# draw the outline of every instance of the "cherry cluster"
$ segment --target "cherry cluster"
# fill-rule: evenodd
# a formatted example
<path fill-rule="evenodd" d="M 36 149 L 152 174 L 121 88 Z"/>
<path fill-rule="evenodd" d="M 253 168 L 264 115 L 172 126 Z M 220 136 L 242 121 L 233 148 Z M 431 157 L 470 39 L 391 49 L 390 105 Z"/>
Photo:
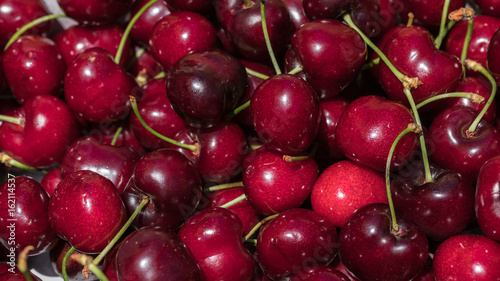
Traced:
<path fill-rule="evenodd" d="M 57 1 L 64 14 L 49 14 L 41 0 L 0 0 L 0 200 L 0 280 L 41 280 L 28 270 L 30 257 L 49 253 L 53 268 L 65 280 L 198 280 L 263 281 L 268 280 L 349 281 L 500 280 L 500 119 L 495 96 L 500 78 L 500 1 L 491 0 L 119 0 Z M 69 18 L 75 23 L 63 28 L 57 18 Z"/>

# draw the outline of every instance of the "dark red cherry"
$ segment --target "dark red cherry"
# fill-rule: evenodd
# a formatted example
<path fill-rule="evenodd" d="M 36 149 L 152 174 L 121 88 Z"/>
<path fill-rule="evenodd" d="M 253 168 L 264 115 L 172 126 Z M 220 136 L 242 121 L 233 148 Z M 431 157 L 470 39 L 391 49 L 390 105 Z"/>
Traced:
<path fill-rule="evenodd" d="M 103 122 L 99 124 L 92 124 L 90 128 L 85 129 L 81 132 L 85 135 L 88 135 L 98 140 L 104 144 L 111 145 L 119 128 L 122 128 L 121 132 L 117 136 L 113 146 L 120 147 L 125 146 L 135 151 L 139 156 L 143 156 L 148 152 L 144 146 L 140 143 L 131 130 L 129 124 L 125 121 L 121 120 L 113 123 Z"/>
<path fill-rule="evenodd" d="M 62 97 L 63 83 L 66 66 L 60 52 L 54 42 L 50 39 L 34 35 L 27 35 L 21 37 L 12 44 L 9 47 L 2 55 L 3 68 L 7 82 L 13 95 L 19 103 L 23 103 L 31 97 L 44 94 Z"/>
<path fill-rule="evenodd" d="M 72 246 L 68 242 L 63 240 L 59 240 L 59 241 L 51 250 L 49 254 L 50 259 L 52 267 L 57 274 L 62 277 L 62 268 L 63 260 L 65 256 Z M 66 263 L 66 270 L 69 280 L 76 281 L 82 281 L 86 280 L 82 274 L 83 266 L 76 261 L 69 258 Z"/>
<path fill-rule="evenodd" d="M 403 19 L 403 21 L 407 21 L 409 12 L 414 13 L 414 23 L 431 29 L 437 29 L 440 24 L 445 0 L 403 0 L 397 0 L 395 1 L 400 8 L 398 10 L 399 14 Z M 449 12 L 465 7 L 466 1 L 464 0 L 451 0 L 449 3 Z"/>
<path fill-rule="evenodd" d="M 305 23 L 309 21 L 309 20 L 305 13 L 303 6 L 303 0 L 283 0 L 287 8 L 289 13 L 292 26 L 291 31 L 294 32 L 299 28 Z"/>
<path fill-rule="evenodd" d="M 343 273 L 337 270 L 330 268 L 332 267 L 321 265 L 323 266 L 318 266 L 305 268 L 296 273 L 290 280 L 293 281 L 350 281 L 350 279 Z"/>
<path fill-rule="evenodd" d="M 163 1 L 160 0 L 151 5 L 138 19 L 132 27 L 130 34 L 131 38 L 144 44 L 148 44 L 151 35 L 153 31 L 154 25 L 162 18 L 167 15 L 171 14 L 171 13 L 176 10 Z M 140 9 L 146 5 L 150 1 L 146 0 L 133 1 L 134 2 L 131 8 L 131 17 L 137 14 Z"/>
<path fill-rule="evenodd" d="M 57 186 L 60 182 L 62 180 L 60 171 L 60 167 L 57 167 L 47 172 L 42 179 L 41 184 L 43 188 L 47 193 L 50 197 Z"/>
<path fill-rule="evenodd" d="M 88 0 L 83 2 L 66 0 L 56 0 L 61 8 L 68 16 L 82 24 L 95 25 L 109 24 L 115 22 L 127 13 L 133 2 L 132 0 Z"/>
<path fill-rule="evenodd" d="M 183 0 L 164 0 L 162 1 L 168 5 L 169 5 L 178 10 L 189 11 L 198 13 L 204 15 L 210 14 L 213 10 L 214 9 L 214 5 L 213 1 L 209 0 L 191 0 L 187 1 Z"/>
<path fill-rule="evenodd" d="M 495 17 L 500 17 L 500 3 L 496 2 L 498 1 L 486 0 L 475 0 L 474 3 L 476 3 L 479 7 L 484 13 L 484 14 Z"/>
<path fill-rule="evenodd" d="M 490 72 L 495 78 L 497 82 L 497 84 L 500 80 L 500 29 L 498 29 L 491 38 L 491 39 L 487 54 L 487 65 L 488 69 Z"/>
<path fill-rule="evenodd" d="M 128 69 L 127 67 L 128 72 L 132 74 L 135 78 L 138 84 L 141 86 L 145 85 L 148 82 L 154 79 L 158 75 L 163 72 L 163 68 L 161 66 L 154 58 L 148 49 L 143 49 L 145 48 L 138 45 L 135 46 L 136 58 Z"/>
<path fill-rule="evenodd" d="M 500 198 L 497 189 L 500 183 L 500 156 L 495 156 L 484 163 L 480 170 L 477 182 L 477 187 L 475 201 L 475 211 L 478 223 L 483 233 L 490 238 L 500 242 L 500 214 L 496 211 L 500 203 Z"/>

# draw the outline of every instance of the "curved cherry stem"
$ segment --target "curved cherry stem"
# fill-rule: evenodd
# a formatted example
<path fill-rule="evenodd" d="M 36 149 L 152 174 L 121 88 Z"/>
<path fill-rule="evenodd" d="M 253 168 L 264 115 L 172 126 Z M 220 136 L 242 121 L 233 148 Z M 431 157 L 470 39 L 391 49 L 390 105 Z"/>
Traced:
<path fill-rule="evenodd" d="M 434 43 L 437 49 L 439 49 L 446 34 L 447 34 L 446 23 L 448 15 L 450 0 L 445 0 L 444 3 L 440 25 L 440 28 L 438 36 L 435 38 Z"/>
<path fill-rule="evenodd" d="M 250 239 L 257 231 L 261 226 L 277 217 L 280 214 L 275 214 L 265 218 L 259 222 L 244 236 L 243 241 L 246 241 Z"/>
<path fill-rule="evenodd" d="M 286 74 L 293 75 L 300 73 L 302 70 L 303 72 L 303 66 L 301 65 L 299 65 L 295 67 L 295 68 L 291 70 Z"/>
<path fill-rule="evenodd" d="M 270 77 L 266 75 L 255 71 L 251 69 L 245 67 L 245 69 L 247 73 L 248 74 L 254 76 L 263 80 L 266 80 Z"/>
<path fill-rule="evenodd" d="M 134 16 L 130 21 L 127 26 L 122 37 L 117 51 L 114 60 L 116 64 L 119 64 L 123 51 L 125 45 L 127 41 L 132 28 L 141 15 L 151 6 L 159 0 L 151 0 L 142 7 Z"/>
<path fill-rule="evenodd" d="M 57 14 L 53 15 L 47 15 L 36 19 L 23 26 L 18 30 L 13 35 L 6 44 L 4 48 L 4 51 L 8 49 L 8 47 L 20 37 L 22 36 L 22 34 L 31 28 L 41 23 L 52 20 L 57 18 L 68 17 L 64 14 Z"/>
<path fill-rule="evenodd" d="M 390 187 L 390 173 L 391 161 L 395 150 L 400 140 L 407 134 L 412 132 L 419 133 L 421 132 L 421 128 L 417 125 L 415 123 L 411 123 L 410 125 L 397 136 L 392 145 L 389 152 L 386 164 L 385 177 L 386 188 L 388 201 L 391 214 L 392 228 L 394 232 L 398 232 L 399 228 L 397 223 L 395 210 L 392 198 Z"/>
<path fill-rule="evenodd" d="M 234 205 L 247 199 L 246 195 L 244 193 L 236 198 L 218 207 L 222 208 L 226 208 L 226 209 Z"/>
<path fill-rule="evenodd" d="M 19 254 L 17 265 L 17 267 L 27 281 L 32 281 L 32 279 L 29 272 L 27 264 L 28 254 L 31 251 L 35 249 L 32 245 L 25 247 Z"/>
<path fill-rule="evenodd" d="M 20 162 L 14 159 L 10 156 L 7 154 L 3 152 L 0 152 L 0 163 L 4 164 L 5 166 L 10 167 L 12 166 L 23 170 L 30 171 L 40 171 L 46 173 L 47 171 L 38 169 L 27 165 Z"/>
<path fill-rule="evenodd" d="M 229 120 L 239 113 L 244 110 L 250 106 L 251 101 L 249 100 L 240 106 L 234 109 L 233 111 L 226 115 L 225 119 Z"/>
<path fill-rule="evenodd" d="M 277 61 L 273 50 L 271 44 L 269 37 L 266 20 L 265 15 L 265 0 L 261 0 L 260 4 L 261 16 L 262 27 L 265 41 L 270 57 L 276 73 L 278 75 L 282 73 L 280 69 L 279 65 Z"/>
<path fill-rule="evenodd" d="M 481 96 L 477 94 L 469 92 L 454 92 L 452 93 L 448 93 L 437 95 L 427 99 L 416 105 L 416 109 L 419 109 L 428 104 L 435 101 L 447 98 L 466 98 L 470 100 L 475 103 L 480 104 L 484 102 L 484 98 Z"/>
<path fill-rule="evenodd" d="M 19 125 L 24 127 L 25 125 L 25 120 L 23 118 L 19 118 L 5 115 L 0 115 L 0 121 L 2 121 Z"/>
<path fill-rule="evenodd" d="M 380 64 L 380 57 L 378 57 L 369 62 L 364 64 L 362 68 L 362 71 L 365 70 L 369 69 L 375 66 Z"/>
<path fill-rule="evenodd" d="M 134 212 L 129 218 L 112 240 L 110 242 L 92 262 L 94 265 L 98 265 L 105 257 L 113 247 L 120 239 L 142 209 L 149 203 L 150 199 L 149 197 L 145 197 L 141 202 Z"/>
<path fill-rule="evenodd" d="M 99 278 L 100 280 L 105 281 L 109 281 L 109 280 L 106 276 L 92 261 L 92 257 L 91 257 L 87 255 L 78 253 L 73 253 L 75 254 L 71 254 L 70 258 L 79 263 L 86 268 L 87 268 Z M 87 279 L 88 277 L 83 276 Z"/>
<path fill-rule="evenodd" d="M 468 48 L 470 43 L 473 29 L 473 22 L 474 22 L 473 18 L 468 21 L 468 23 L 467 30 L 462 51 L 460 60 L 462 64 L 464 63 L 467 57 Z M 464 74 L 465 76 L 465 72 L 464 70 Z"/>
<path fill-rule="evenodd" d="M 479 123 L 492 103 L 496 95 L 497 89 L 497 84 L 495 80 L 491 74 L 479 63 L 476 62 L 472 60 L 466 59 L 465 62 L 466 66 L 470 69 L 477 71 L 484 75 L 490 82 L 492 86 L 492 89 L 490 97 L 481 111 L 473 122 L 468 129 L 468 133 L 471 135 L 474 133 Z"/>
<path fill-rule="evenodd" d="M 70 255 L 75 251 L 75 247 L 72 246 L 68 251 L 64 257 L 62 263 L 62 275 L 64 280 L 67 281 L 69 280 L 67 273 L 67 269 L 66 264 L 67 266 L 67 261 Z"/>
<path fill-rule="evenodd" d="M 110 144 L 111 146 L 115 146 L 116 143 L 120 135 L 124 128 L 124 127 L 123 123 L 116 131 L 112 140 Z"/>
<path fill-rule="evenodd" d="M 203 189 L 203 192 L 211 192 L 223 190 L 232 188 L 237 187 L 243 187 L 243 182 L 241 181 L 239 182 L 229 183 L 212 186 L 207 188 Z"/>
<path fill-rule="evenodd" d="M 138 119 L 141 124 L 151 133 L 157 137 L 169 143 L 189 150 L 196 154 L 200 153 L 199 152 L 199 145 L 194 145 L 184 144 L 164 136 L 157 132 L 148 125 L 145 122 L 142 118 L 139 112 L 137 104 L 136 98 L 132 96 L 130 96 L 131 105 L 134 113 Z"/>

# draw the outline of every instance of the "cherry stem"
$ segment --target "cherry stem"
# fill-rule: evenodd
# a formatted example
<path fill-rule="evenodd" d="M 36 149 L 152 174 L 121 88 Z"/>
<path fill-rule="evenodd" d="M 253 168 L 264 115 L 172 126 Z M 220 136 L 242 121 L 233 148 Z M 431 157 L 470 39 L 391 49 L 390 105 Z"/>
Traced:
<path fill-rule="evenodd" d="M 344 21 L 359 34 L 367 45 L 375 51 L 380 58 L 389 68 L 399 80 L 403 83 L 405 78 L 405 74 L 404 76 L 390 61 L 385 55 L 367 36 L 363 34 L 359 28 L 355 25 L 350 16 L 347 12 L 343 17 Z"/>
<path fill-rule="evenodd" d="M 14 159 L 10 156 L 7 154 L 3 152 L 0 152 L 0 163 L 4 164 L 5 166 L 9 167 L 13 166 L 14 167 L 28 171 L 41 171 L 35 168 L 22 163 Z M 42 171 L 42 172 L 46 173 L 46 171 Z"/>
<path fill-rule="evenodd" d="M 424 166 L 426 184 L 434 181 L 430 169 L 427 150 L 425 142 L 425 140 L 422 130 L 419 134 L 420 145 L 422 154 L 422 159 Z M 404 92 L 407 98 L 414 116 L 415 122 L 419 128 L 422 128 L 422 126 L 418 111 L 415 104 L 414 100 L 410 91 L 408 88 L 404 88 Z"/>
<path fill-rule="evenodd" d="M 246 8 L 247 7 L 251 7 L 252 5 L 252 4 L 251 0 L 245 0 L 243 1 Z"/>
<path fill-rule="evenodd" d="M 105 281 L 109 281 L 109 280 L 106 276 L 92 261 L 92 257 L 91 257 L 87 255 L 78 253 L 73 253 L 75 254 L 71 254 L 70 258 L 79 263 L 83 266 L 87 268 L 99 278 L 100 280 Z"/>
<path fill-rule="evenodd" d="M 19 254 L 18 260 L 17 267 L 27 281 L 32 281 L 32 279 L 29 273 L 29 271 L 27 265 L 28 253 L 33 250 L 35 249 L 32 245 L 25 247 Z"/>
<path fill-rule="evenodd" d="M 408 127 L 399 134 L 394 141 L 389 151 L 389 152 L 386 164 L 385 177 L 387 196 L 390 210 L 391 214 L 392 224 L 392 228 L 394 232 L 398 232 L 399 228 L 397 223 L 395 211 L 390 188 L 390 175 L 391 161 L 395 150 L 397 145 L 401 139 L 403 137 L 407 134 L 412 132 L 419 133 L 421 132 L 421 127 L 414 123 L 410 123 Z"/>
<path fill-rule="evenodd" d="M 184 144 L 167 137 L 164 136 L 157 132 L 148 125 L 145 122 L 142 118 L 139 112 L 137 104 L 136 98 L 132 96 L 130 96 L 131 105 L 134 112 L 139 121 L 146 129 L 148 131 L 157 137 L 169 143 L 189 150 L 196 154 L 200 153 L 199 152 L 199 145 L 194 145 Z"/>
<path fill-rule="evenodd" d="M 280 214 L 275 214 L 265 218 L 259 222 L 244 236 L 243 241 L 246 241 L 252 237 L 261 226 L 269 221 L 270 221 L 278 216 Z"/>
<path fill-rule="evenodd" d="M 136 50 L 136 51 L 134 56 L 127 65 L 126 69 L 129 70 L 133 65 L 145 52 L 145 47 L 141 46 Z"/>
<path fill-rule="evenodd" d="M 270 57 L 270 58 L 275 69 L 276 74 L 278 75 L 282 73 L 280 69 L 273 50 L 271 44 L 269 37 L 266 20 L 265 13 L 265 0 L 261 0 L 260 4 L 261 16 L 262 27 L 265 41 Z"/>
<path fill-rule="evenodd" d="M 18 118 L 10 116 L 4 115 L 0 115 L 0 121 L 8 122 L 11 123 L 16 124 L 20 126 L 25 126 L 25 120 L 22 118 Z"/>
<path fill-rule="evenodd" d="M 134 212 L 123 226 L 110 242 L 102 251 L 93 261 L 92 263 L 97 266 L 101 261 L 109 252 L 113 247 L 120 239 L 142 209 L 149 203 L 150 199 L 149 197 L 145 197 L 141 202 Z"/>
<path fill-rule="evenodd" d="M 253 151 L 254 151 L 262 147 L 264 145 L 250 145 L 249 148 Z"/>
<path fill-rule="evenodd" d="M 416 109 L 419 109 L 426 105 L 430 103 L 441 99 L 450 98 L 466 98 L 470 100 L 475 103 L 480 104 L 484 102 L 484 98 L 481 96 L 477 94 L 468 92 L 455 92 L 451 93 L 448 93 L 437 95 L 427 99 L 416 105 Z"/>
<path fill-rule="evenodd" d="M 468 129 L 469 134 L 473 134 L 477 127 L 479 123 L 492 103 L 496 95 L 497 88 L 497 84 L 493 77 L 492 76 L 481 64 L 469 59 L 466 59 L 465 62 L 467 68 L 477 71 L 484 75 L 490 82 L 492 85 L 492 89 L 490 97 L 481 111 L 475 119 Z"/>
<path fill-rule="evenodd" d="M 62 275 L 64 280 L 67 281 L 69 280 L 67 273 L 67 267 L 66 269 L 67 261 L 68 259 L 71 254 L 75 251 L 75 247 L 72 246 L 68 251 L 64 257 L 62 263 Z"/>
<path fill-rule="evenodd" d="M 265 80 L 269 78 L 270 77 L 266 75 L 255 71 L 251 69 L 245 67 L 245 69 L 247 73 L 248 74 L 254 76 L 263 80 Z"/>
<path fill-rule="evenodd" d="M 366 70 L 371 68 L 379 64 L 380 64 L 380 57 L 378 57 L 373 60 L 363 65 L 362 70 Z"/>
<path fill-rule="evenodd" d="M 240 106 L 234 109 L 231 113 L 227 114 L 225 118 L 228 120 L 232 119 L 233 117 L 250 106 L 250 102 L 252 102 L 249 100 Z"/>
<path fill-rule="evenodd" d="M 414 14 L 410 12 L 409 14 L 408 12 L 408 19 L 406 27 L 411 27 L 413 24 L 414 18 Z"/>
<path fill-rule="evenodd" d="M 244 241 L 244 243 L 253 245 L 254 246 L 258 245 L 257 244 L 257 239 L 248 239 Z"/>
<path fill-rule="evenodd" d="M 13 35 L 6 44 L 4 48 L 4 51 L 8 49 L 8 47 L 20 37 L 25 32 L 31 28 L 41 23 L 58 18 L 64 17 L 68 17 L 64 14 L 57 14 L 55 15 L 47 15 L 36 19 L 23 26 L 18 30 Z"/>
<path fill-rule="evenodd" d="M 309 159 L 313 157 L 316 153 L 318 147 L 318 143 L 316 142 L 315 142 L 312 147 L 311 151 L 308 155 L 298 156 L 283 155 L 283 160 L 290 163 L 295 162 L 297 162 Z"/>
<path fill-rule="evenodd" d="M 470 43 L 473 29 L 473 23 L 474 21 L 472 17 L 468 22 L 468 25 L 463 47 L 460 60 L 462 64 L 465 62 L 467 55 L 469 44 Z M 464 70 L 464 74 L 465 76 L 465 72 Z"/>
<path fill-rule="evenodd" d="M 212 186 L 204 189 L 203 192 L 211 192 L 223 190 L 232 188 L 237 187 L 243 187 L 243 182 L 241 181 L 239 182 L 229 183 Z"/>
<path fill-rule="evenodd" d="M 151 0 L 138 11 L 130 21 L 127 26 L 122 37 L 117 51 L 114 60 L 116 64 L 119 64 L 123 51 L 125 45 L 127 41 L 132 28 L 141 15 L 151 6 L 157 2 L 159 0 Z"/>
<path fill-rule="evenodd" d="M 437 37 L 435 38 L 434 43 L 437 49 L 439 49 L 446 34 L 447 34 L 446 23 L 448 15 L 450 0 L 445 0 L 444 3 L 441 20 L 439 33 Z"/>
<path fill-rule="evenodd" d="M 303 66 L 301 65 L 296 66 L 294 69 L 293 69 L 288 72 L 289 75 L 294 75 L 301 72 L 302 70 L 303 72 Z"/>
<path fill-rule="evenodd" d="M 159 73 L 152 78 L 154 79 L 159 79 L 164 78 L 166 77 L 166 73 L 162 71 L 162 72 Z"/>
<path fill-rule="evenodd" d="M 222 208 L 226 208 L 226 209 L 242 201 L 247 199 L 246 195 L 244 193 L 236 198 L 218 207 Z"/>
<path fill-rule="evenodd" d="M 116 143 L 122 131 L 123 131 L 124 125 L 122 124 L 116 131 L 112 140 L 110 144 L 111 146 L 115 146 Z"/>

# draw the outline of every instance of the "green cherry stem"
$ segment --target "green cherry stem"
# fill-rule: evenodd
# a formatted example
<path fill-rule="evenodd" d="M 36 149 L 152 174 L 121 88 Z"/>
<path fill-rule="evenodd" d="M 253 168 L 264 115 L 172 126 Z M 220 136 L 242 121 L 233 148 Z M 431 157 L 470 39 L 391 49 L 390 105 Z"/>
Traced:
<path fill-rule="evenodd" d="M 468 92 L 451 92 L 453 93 L 448 93 L 437 95 L 427 99 L 416 105 L 416 109 L 419 109 L 426 105 L 430 103 L 441 99 L 450 98 L 466 98 L 470 100 L 475 103 L 480 104 L 484 102 L 484 98 L 481 96 L 477 94 Z"/>
<path fill-rule="evenodd" d="M 127 41 L 132 28 L 141 15 L 151 6 L 159 0 L 151 0 L 138 11 L 130 21 L 127 26 L 122 37 L 117 51 L 114 59 L 115 63 L 119 64 L 123 51 L 125 45 Z"/>
<path fill-rule="evenodd" d="M 269 37 L 266 20 L 265 15 L 265 0 L 261 0 L 260 4 L 261 16 L 262 27 L 264 35 L 265 42 L 273 65 L 276 73 L 278 75 L 282 73 L 280 69 L 273 50 L 271 44 Z"/>
<path fill-rule="evenodd" d="M 380 57 L 377 58 L 363 65 L 362 70 L 363 71 L 371 68 L 379 64 L 380 64 Z"/>
<path fill-rule="evenodd" d="M 27 265 L 28 253 L 33 250 L 34 250 L 34 247 L 30 245 L 30 246 L 25 247 L 19 254 L 18 260 L 17 267 L 27 281 L 32 281 Z"/>
<path fill-rule="evenodd" d="M 241 181 L 239 182 L 229 183 L 212 186 L 207 188 L 203 189 L 203 192 L 211 192 L 228 189 L 236 187 L 243 187 L 243 182 Z"/>
<path fill-rule="evenodd" d="M 166 73 L 162 71 L 162 72 L 159 73 L 153 77 L 153 79 L 157 79 L 164 78 L 166 77 Z"/>
<path fill-rule="evenodd" d="M 218 207 L 222 208 L 226 208 L 226 209 L 242 201 L 247 199 L 246 195 L 244 193 L 236 198 Z"/>
<path fill-rule="evenodd" d="M 265 80 L 269 78 L 269 76 L 260 73 L 245 67 L 245 69 L 247 73 L 248 74 L 254 76 L 263 80 Z"/>
<path fill-rule="evenodd" d="M 228 114 L 227 114 L 225 118 L 228 120 L 229 120 L 242 111 L 250 106 L 250 102 L 251 102 L 250 100 L 246 102 L 245 103 L 238 107 Z"/>
<path fill-rule="evenodd" d="M 462 64 L 465 62 L 467 55 L 469 44 L 470 43 L 473 29 L 473 23 L 474 21 L 472 17 L 468 22 L 467 30 L 462 51 L 460 60 Z M 465 75 L 465 70 L 464 73 Z"/>
<path fill-rule="evenodd" d="M 24 118 L 18 118 L 10 116 L 4 115 L 0 115 L 0 121 L 8 122 L 11 123 L 19 125 L 24 127 L 25 126 L 25 122 Z"/>
<path fill-rule="evenodd" d="M 303 67 L 302 65 L 298 65 L 298 66 L 288 72 L 287 74 L 292 75 L 294 75 L 301 72 L 302 70 L 303 72 Z"/>
<path fill-rule="evenodd" d="M 142 209 L 148 204 L 150 200 L 149 197 L 145 197 L 141 202 L 134 212 L 129 218 L 125 224 L 124 224 L 120 230 L 110 242 L 102 251 L 92 262 L 94 265 L 98 265 L 105 257 L 113 247 L 120 239 Z"/>
<path fill-rule="evenodd" d="M 13 35 L 6 44 L 4 48 L 4 51 L 8 49 L 8 47 L 20 37 L 25 32 L 31 28 L 41 23 L 52 20 L 57 18 L 68 17 L 64 14 L 56 14 L 54 15 L 47 15 L 36 19 L 23 26 L 18 30 Z"/>
<path fill-rule="evenodd" d="M 396 147 L 402 137 L 411 132 L 420 133 L 421 128 L 414 123 L 411 124 L 397 136 L 392 145 L 389 152 L 386 164 L 385 177 L 386 188 L 388 201 L 391 214 L 392 225 L 392 229 L 396 234 L 399 229 L 396 218 L 396 215 L 392 198 L 390 187 L 390 170 L 392 157 Z"/>
<path fill-rule="evenodd" d="M 243 1 L 246 8 L 247 7 L 251 7 L 252 5 L 252 4 L 251 0 L 245 0 Z"/>
<path fill-rule="evenodd" d="M 116 131 L 112 140 L 110 144 L 111 146 L 115 146 L 116 143 L 122 131 L 123 131 L 124 125 L 122 124 Z"/>
<path fill-rule="evenodd" d="M 257 239 L 248 239 L 244 241 L 244 243 L 253 245 L 254 246 L 258 245 L 257 244 Z"/>
<path fill-rule="evenodd" d="M 140 123 L 151 133 L 157 137 L 169 143 L 189 150 L 196 154 L 199 154 L 199 145 L 194 145 L 184 144 L 164 136 L 157 132 L 148 125 L 145 122 L 142 118 L 139 112 L 137 104 L 136 98 L 132 96 L 130 96 L 131 105 L 134 112 Z"/>
<path fill-rule="evenodd" d="M 109 280 L 106 276 L 92 261 L 92 257 L 89 256 L 84 254 L 75 253 L 70 256 L 70 258 L 79 263 L 86 268 L 96 275 L 100 280 L 105 281 L 109 281 Z M 87 276 L 86 279 L 88 278 Z"/>
<path fill-rule="evenodd" d="M 46 173 L 48 172 L 44 170 L 40 170 L 22 163 L 14 159 L 10 156 L 7 154 L 3 152 L 0 152 L 0 163 L 4 164 L 5 166 L 10 167 L 12 166 L 23 170 L 30 171 L 40 171 L 44 173 Z"/>
<path fill-rule="evenodd" d="M 67 269 L 66 264 L 67 266 L 67 261 L 70 255 L 75 251 L 75 247 L 72 246 L 68 251 L 64 257 L 62 263 L 62 274 L 64 281 L 68 281 L 69 279 L 67 273 Z"/>
<path fill-rule="evenodd" d="M 437 49 L 439 49 L 445 36 L 447 32 L 446 25 L 447 18 L 448 16 L 448 12 L 449 8 L 450 0 L 445 0 L 444 3 L 440 25 L 440 28 L 438 36 L 435 38 L 434 43 Z"/>
<path fill-rule="evenodd" d="M 261 226 L 269 221 L 270 221 L 277 217 L 280 214 L 275 214 L 265 218 L 256 224 L 247 234 L 243 239 L 243 241 L 246 241 L 250 239 L 257 231 Z"/>
<path fill-rule="evenodd" d="M 292 162 L 296 162 L 306 160 L 312 158 L 316 153 L 319 145 L 318 142 L 314 142 L 310 152 L 309 154 L 301 156 L 297 156 L 283 155 L 283 160 L 290 163 Z"/>
<path fill-rule="evenodd" d="M 492 89 L 491 94 L 488 100 L 483 108 L 476 118 L 470 126 L 467 131 L 469 135 L 473 135 L 479 123 L 492 103 L 496 95 L 497 88 L 497 84 L 496 82 L 492 76 L 481 64 L 476 62 L 472 60 L 466 59 L 465 62 L 466 66 L 470 69 L 477 71 L 484 75 L 490 82 L 492 86 Z"/>

